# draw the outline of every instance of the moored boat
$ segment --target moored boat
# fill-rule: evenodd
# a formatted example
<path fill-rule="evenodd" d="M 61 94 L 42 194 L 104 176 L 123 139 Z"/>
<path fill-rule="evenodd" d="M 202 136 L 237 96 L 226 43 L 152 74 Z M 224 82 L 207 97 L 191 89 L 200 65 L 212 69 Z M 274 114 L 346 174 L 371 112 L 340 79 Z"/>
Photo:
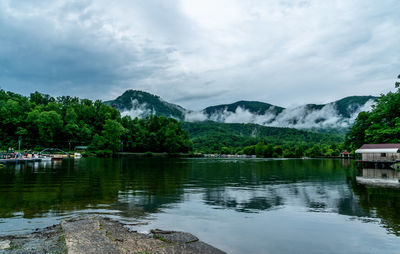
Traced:
<path fill-rule="evenodd" d="M 53 159 L 50 157 L 40 157 L 38 158 L 42 161 L 50 161 Z"/>

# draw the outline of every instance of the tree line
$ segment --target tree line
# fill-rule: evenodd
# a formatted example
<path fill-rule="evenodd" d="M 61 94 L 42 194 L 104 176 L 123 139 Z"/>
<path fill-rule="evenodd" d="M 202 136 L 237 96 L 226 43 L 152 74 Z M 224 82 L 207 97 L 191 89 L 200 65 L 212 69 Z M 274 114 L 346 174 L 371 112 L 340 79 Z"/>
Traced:
<path fill-rule="evenodd" d="M 339 143 L 325 144 L 319 143 L 289 142 L 281 144 L 268 143 L 264 141 L 257 142 L 257 144 L 243 147 L 244 148 L 237 148 L 221 147 L 221 154 L 235 154 L 257 155 L 257 157 L 272 158 L 291 158 L 314 157 L 339 157 L 341 153 L 345 150 L 344 143 Z"/>
<path fill-rule="evenodd" d="M 47 147 L 57 147 L 71 150 L 76 146 L 88 146 L 90 150 L 99 155 L 107 156 L 119 151 L 138 152 L 165 152 L 172 153 L 187 152 L 192 150 L 192 144 L 186 131 L 182 129 L 181 123 L 174 119 L 163 117 L 151 116 L 145 119 L 132 119 L 128 116 L 122 116 L 119 111 L 103 103 L 99 100 L 94 101 L 67 96 L 63 96 L 55 98 L 38 92 L 32 93 L 27 97 L 7 91 L 0 90 L 0 146 L 3 151 L 9 148 L 17 148 L 20 141 L 22 145 L 21 149 L 32 149 L 37 150 Z"/>
<path fill-rule="evenodd" d="M 356 119 L 355 123 L 346 136 L 345 144 L 352 150 L 359 148 L 362 144 L 369 143 L 400 143 L 400 75 L 397 76 L 399 80 L 395 84 L 396 91 L 384 94 L 377 98 L 375 104 L 370 112 L 361 112 Z"/>
<path fill-rule="evenodd" d="M 290 157 L 338 157 L 345 149 L 343 143 L 345 135 L 322 133 L 318 133 L 310 131 L 299 130 L 290 128 L 270 127 L 253 124 L 228 123 L 218 123 L 209 121 L 194 123 L 184 123 L 183 128 L 189 131 L 191 138 L 193 142 L 195 151 L 203 153 L 232 154 L 238 154 L 257 155 L 257 157 Z"/>

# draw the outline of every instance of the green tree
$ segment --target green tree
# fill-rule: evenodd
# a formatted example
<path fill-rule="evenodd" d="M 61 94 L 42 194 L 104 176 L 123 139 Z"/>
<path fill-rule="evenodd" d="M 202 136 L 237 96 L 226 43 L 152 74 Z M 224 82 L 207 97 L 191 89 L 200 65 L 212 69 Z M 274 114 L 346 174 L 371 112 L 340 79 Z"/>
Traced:
<path fill-rule="evenodd" d="M 394 85 L 398 88 L 396 92 L 390 92 L 385 95 L 381 95 L 381 97 L 377 99 L 376 103 L 371 112 L 363 112 L 358 115 L 354 125 L 346 136 L 346 145 L 353 150 L 356 149 L 365 143 L 396 143 L 400 142 L 400 90 L 398 82 Z"/>
<path fill-rule="evenodd" d="M 125 131 L 124 127 L 118 122 L 115 120 L 111 120 L 109 119 L 105 121 L 104 129 L 102 132 L 102 136 L 104 139 L 106 148 L 113 151 L 114 152 L 119 151 L 121 147 L 121 138 Z"/>
<path fill-rule="evenodd" d="M 62 148 L 66 148 L 72 145 L 90 145 L 90 149 L 104 155 L 108 155 L 121 149 L 122 140 L 126 151 L 141 152 L 149 151 L 168 152 L 186 152 L 191 150 L 193 146 L 186 131 L 182 129 L 181 123 L 173 119 L 154 117 L 147 119 L 131 119 L 127 117 L 122 118 L 118 110 L 104 104 L 98 100 L 94 102 L 90 100 L 67 96 L 62 96 L 55 99 L 48 95 L 35 92 L 28 97 L 0 90 L 0 147 L 5 149 L 11 146 L 15 146 L 19 138 L 23 138 L 23 145 L 27 148 L 34 146 L 50 146 Z"/>
<path fill-rule="evenodd" d="M 255 149 L 255 153 L 257 157 L 264 157 L 265 146 L 263 142 L 258 142 L 256 145 L 254 151 Z"/>

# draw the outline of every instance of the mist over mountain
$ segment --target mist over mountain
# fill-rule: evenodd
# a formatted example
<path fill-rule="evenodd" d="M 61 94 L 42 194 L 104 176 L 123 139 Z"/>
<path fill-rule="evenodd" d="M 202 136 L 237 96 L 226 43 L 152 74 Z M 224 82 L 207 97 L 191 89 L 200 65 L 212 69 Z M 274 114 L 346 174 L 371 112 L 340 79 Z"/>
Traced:
<path fill-rule="evenodd" d="M 143 91 L 133 90 L 126 90 L 122 95 L 113 100 L 103 102 L 108 105 L 113 106 L 121 112 L 122 116 L 128 115 L 134 118 L 136 117 L 141 118 L 146 117 L 152 114 L 160 116 L 165 116 L 178 119 L 184 119 L 186 113 L 185 109 L 177 105 L 167 102 L 163 100 L 158 96 Z"/>
<path fill-rule="evenodd" d="M 163 100 L 158 96 L 146 92 L 133 90 L 129 90 L 114 100 L 104 102 L 107 104 L 115 107 L 124 115 L 141 118 L 151 115 L 165 116 L 189 122 L 213 121 L 223 123 L 252 123 L 266 126 L 321 130 L 334 129 L 346 129 L 353 124 L 358 114 L 363 111 L 369 111 L 374 103 L 376 97 L 370 96 L 353 96 L 344 98 L 340 100 L 325 104 L 308 104 L 296 107 L 286 108 L 262 102 L 254 101 L 240 101 L 230 104 L 223 104 L 208 107 L 200 111 L 192 111 L 175 104 L 169 103 Z"/>

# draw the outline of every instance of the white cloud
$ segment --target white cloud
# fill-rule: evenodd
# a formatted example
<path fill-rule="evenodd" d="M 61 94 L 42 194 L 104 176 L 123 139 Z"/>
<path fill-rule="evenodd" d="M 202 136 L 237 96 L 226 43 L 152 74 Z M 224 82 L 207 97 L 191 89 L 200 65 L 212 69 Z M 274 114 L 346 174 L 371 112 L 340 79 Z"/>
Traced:
<path fill-rule="evenodd" d="M 271 122 L 275 115 L 269 112 L 265 112 L 267 113 L 262 115 L 254 114 L 248 110 L 241 107 L 237 107 L 235 111 L 236 112 L 231 112 L 226 109 L 224 111 L 213 114 L 209 117 L 209 120 L 220 122 L 231 123 L 254 123 L 262 125 L 266 125 Z"/>
<path fill-rule="evenodd" d="M 378 95 L 391 89 L 400 68 L 400 57 L 396 53 L 400 44 L 400 6 L 397 0 L 374 1 L 370 0 L 337 0 L 333 1 L 305 0 L 278 1 L 272 0 L 217 0 L 162 0 L 158 1 L 122 0 L 111 3 L 105 0 L 89 1 L 24 1 L 0 0 L 0 83 L 2 88 L 23 93 L 37 90 L 55 95 L 66 94 L 92 98 L 113 99 L 127 89 L 140 89 L 157 94 L 171 102 L 181 102 L 184 107 L 198 110 L 212 104 L 230 103 L 242 99 L 263 101 L 288 107 L 308 103 L 325 103 L 350 95 Z M 243 118 L 247 112 L 238 112 Z"/>
<path fill-rule="evenodd" d="M 154 116 L 155 112 L 154 109 L 151 108 L 145 103 L 140 104 L 136 99 L 132 100 L 132 108 L 128 110 L 128 109 L 125 110 L 121 112 L 121 116 L 130 116 L 132 119 L 137 118 L 144 118 L 149 116 L 153 114 Z"/>
<path fill-rule="evenodd" d="M 185 118 L 184 120 L 188 122 L 196 122 L 208 120 L 208 118 L 206 114 L 203 113 L 205 112 L 199 111 L 189 111 L 185 113 Z"/>
<path fill-rule="evenodd" d="M 203 111 L 193 112 L 186 114 L 185 121 L 193 122 L 198 121 L 210 120 L 218 122 L 231 123 L 253 123 L 266 126 L 279 127 L 285 127 L 301 129 L 320 128 L 346 128 L 351 126 L 360 112 L 365 111 L 370 111 L 375 100 L 369 100 L 363 105 L 356 108 L 352 108 L 350 112 L 354 111 L 349 118 L 340 115 L 334 103 L 328 103 L 319 109 L 315 108 L 311 108 L 307 105 L 284 109 L 281 113 L 275 115 L 272 108 L 263 114 L 256 114 L 252 113 L 248 110 L 238 107 L 232 112 L 225 109 L 207 116 Z"/>

